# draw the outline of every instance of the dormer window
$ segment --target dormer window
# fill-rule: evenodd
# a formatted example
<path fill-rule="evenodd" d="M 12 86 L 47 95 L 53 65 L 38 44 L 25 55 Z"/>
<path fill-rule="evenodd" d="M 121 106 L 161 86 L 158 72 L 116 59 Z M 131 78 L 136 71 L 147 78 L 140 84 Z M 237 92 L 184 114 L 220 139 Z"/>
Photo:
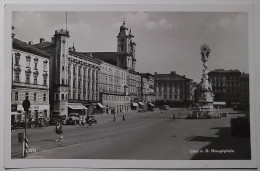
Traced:
<path fill-rule="evenodd" d="M 20 58 L 21 54 L 18 52 L 16 53 L 15 54 L 15 65 L 19 65 Z"/>
<path fill-rule="evenodd" d="M 29 68 L 30 68 L 30 64 L 31 58 L 30 56 L 26 56 L 26 67 Z"/>
<path fill-rule="evenodd" d="M 34 58 L 34 63 L 35 65 L 34 69 L 37 69 L 38 60 L 40 60 L 38 58 Z"/>

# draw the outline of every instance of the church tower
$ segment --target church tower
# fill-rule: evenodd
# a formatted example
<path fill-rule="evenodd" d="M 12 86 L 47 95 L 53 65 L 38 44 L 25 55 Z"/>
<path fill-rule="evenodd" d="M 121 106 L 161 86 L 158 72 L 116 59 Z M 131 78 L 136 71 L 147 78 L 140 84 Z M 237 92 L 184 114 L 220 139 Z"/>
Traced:
<path fill-rule="evenodd" d="M 135 56 L 135 47 L 136 45 L 134 41 L 133 40 L 134 37 L 131 32 L 131 28 L 130 31 L 128 33 L 126 32 L 128 29 L 125 24 L 125 21 L 122 22 L 124 23 L 120 26 L 120 30 L 119 33 L 117 37 L 117 52 L 120 56 L 118 60 L 118 66 L 120 66 L 128 70 L 135 70 L 135 65 L 136 61 Z"/>
<path fill-rule="evenodd" d="M 69 51 L 68 44 L 69 32 L 66 30 L 60 29 L 62 30 L 56 30 L 55 33 L 54 37 L 55 53 L 55 57 L 53 65 L 55 66 L 53 67 L 54 73 L 54 77 L 53 81 L 54 87 L 54 111 L 55 113 L 59 113 L 59 115 L 67 115 L 68 111 L 67 107 L 68 99 L 68 57 Z"/>

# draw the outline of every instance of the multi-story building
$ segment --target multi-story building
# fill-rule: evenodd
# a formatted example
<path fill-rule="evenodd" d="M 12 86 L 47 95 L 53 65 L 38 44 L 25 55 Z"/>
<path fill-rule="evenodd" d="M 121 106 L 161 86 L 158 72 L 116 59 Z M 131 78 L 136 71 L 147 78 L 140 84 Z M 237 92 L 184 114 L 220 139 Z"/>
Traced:
<path fill-rule="evenodd" d="M 49 78 L 50 74 L 49 69 L 49 59 L 51 56 L 47 53 L 32 46 L 30 42 L 26 43 L 14 38 L 13 40 L 12 61 L 12 88 L 11 92 L 12 96 L 11 100 L 12 110 L 12 121 L 24 119 L 24 115 L 20 115 L 25 111 L 22 106 L 22 102 L 27 98 L 30 102 L 30 106 L 27 119 L 31 117 L 37 118 L 41 117 L 46 118 L 50 117 L 49 92 Z"/>
<path fill-rule="evenodd" d="M 167 104 L 173 107 L 177 107 L 184 106 L 192 100 L 191 97 L 191 84 L 192 80 L 183 76 L 178 75 L 175 71 L 173 71 L 169 74 L 157 74 L 156 71 L 154 75 L 155 87 L 155 95 L 156 103 L 159 105 L 163 104 Z"/>
<path fill-rule="evenodd" d="M 74 46 L 71 48 L 68 47 L 69 32 L 66 30 L 60 29 L 62 30 L 56 30 L 51 42 L 45 42 L 41 39 L 40 43 L 35 45 L 36 47 L 41 49 L 49 53 L 53 57 L 50 60 L 50 72 L 52 73 L 52 77 L 50 79 L 50 98 L 51 110 L 53 115 L 64 115 L 68 116 L 69 112 L 70 113 L 76 112 L 82 114 L 92 114 L 96 112 L 96 107 L 99 100 L 99 73 L 101 61 L 97 59 L 95 59 L 89 55 L 85 55 L 76 51 Z"/>
<path fill-rule="evenodd" d="M 111 64 L 103 61 L 101 65 L 100 78 L 100 99 L 102 103 L 101 105 L 103 105 L 106 113 L 116 113 L 129 111 L 130 107 L 130 103 L 128 94 L 127 81 L 127 70 L 121 68 Z"/>
<path fill-rule="evenodd" d="M 217 70 L 210 71 L 208 75 L 209 75 L 209 79 L 212 85 L 213 92 L 214 94 L 214 101 L 219 102 L 226 102 L 227 107 L 228 106 L 232 106 L 238 104 L 240 101 L 240 82 L 241 72 L 238 70 L 233 70 L 215 69 Z"/>
<path fill-rule="evenodd" d="M 152 74 L 148 73 L 142 73 L 141 76 L 141 94 L 142 102 L 143 100 L 144 104 L 153 103 L 155 102 L 154 85 L 154 76 Z"/>
<path fill-rule="evenodd" d="M 92 54 L 94 58 L 102 60 L 101 69 L 102 74 L 101 76 L 102 82 L 100 85 L 100 89 L 102 89 L 101 96 L 101 100 L 104 106 L 108 107 L 105 111 L 109 113 L 112 112 L 123 112 L 129 110 L 129 100 L 132 102 L 131 109 L 138 107 L 138 101 L 142 104 L 141 99 L 141 77 L 138 72 L 135 71 L 136 56 L 135 55 L 135 48 L 136 44 L 133 39 L 134 37 L 130 30 L 127 34 L 128 29 L 126 26 L 124 21 L 122 25 L 121 25 L 119 33 L 117 37 L 117 52 L 81 52 L 82 54 L 87 55 Z M 121 73 L 121 75 L 117 74 Z"/>

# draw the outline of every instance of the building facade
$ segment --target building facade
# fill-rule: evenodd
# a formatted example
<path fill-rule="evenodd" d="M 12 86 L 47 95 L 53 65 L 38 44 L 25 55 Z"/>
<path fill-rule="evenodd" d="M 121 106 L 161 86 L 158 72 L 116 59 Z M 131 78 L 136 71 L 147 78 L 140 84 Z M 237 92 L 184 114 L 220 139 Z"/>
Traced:
<path fill-rule="evenodd" d="M 217 102 L 226 102 L 227 107 L 228 106 L 232 106 L 237 104 L 240 103 L 240 82 L 241 72 L 238 70 L 231 70 L 217 69 L 210 72 L 209 73 L 209 79 L 212 85 L 213 92 L 214 94 L 214 101 Z"/>
<path fill-rule="evenodd" d="M 109 107 L 105 111 L 109 113 L 112 112 L 114 113 L 128 111 L 129 109 L 129 100 L 131 103 L 131 109 L 135 109 L 139 108 L 139 101 L 142 105 L 141 98 L 141 75 L 135 71 L 135 66 L 137 59 L 136 60 L 135 49 L 136 43 L 133 41 L 134 37 L 131 31 L 126 27 L 125 23 L 124 21 L 120 28 L 117 38 L 117 52 L 80 52 L 85 55 L 92 54 L 94 58 L 102 60 L 102 71 L 101 78 L 102 82 L 100 86 L 102 90 L 101 95 L 103 106 Z M 118 73 L 122 73 L 124 75 L 118 75 Z"/>
<path fill-rule="evenodd" d="M 185 77 L 186 76 L 181 76 L 175 73 L 177 72 L 173 71 L 169 74 L 159 74 L 155 73 L 154 75 L 155 87 L 155 97 L 157 105 L 167 104 L 171 106 L 172 107 L 181 107 L 185 106 L 192 100 L 191 97 L 191 86 L 192 80 Z"/>
<path fill-rule="evenodd" d="M 153 103 L 155 102 L 154 85 L 154 76 L 152 74 L 148 73 L 142 73 L 141 76 L 141 98 L 144 103 L 144 104 Z"/>
<path fill-rule="evenodd" d="M 47 53 L 36 48 L 29 43 L 23 42 L 17 39 L 13 38 L 12 63 L 12 87 L 11 94 L 12 116 L 12 122 L 15 120 L 22 120 L 24 119 L 22 103 L 26 99 L 30 100 L 31 105 L 28 114 L 27 118 L 33 117 L 36 118 L 50 118 L 49 91 L 49 78 L 50 74 L 49 69 L 49 59 L 51 56 Z"/>
<path fill-rule="evenodd" d="M 70 48 L 68 45 L 69 37 L 69 32 L 66 30 L 60 29 L 62 30 L 56 30 L 51 42 L 45 42 L 41 40 L 40 43 L 33 45 L 36 47 L 49 53 L 53 57 L 50 60 L 50 72 L 52 73 L 52 77 L 50 77 L 50 106 L 52 114 L 55 115 L 69 116 L 70 113 L 78 113 L 83 115 L 96 113 L 96 106 L 99 101 L 99 74 L 101 62 L 100 60 L 96 59 L 89 55 L 85 55 L 76 51 L 74 46 Z"/>
<path fill-rule="evenodd" d="M 100 78 L 100 99 L 101 103 L 100 108 L 102 108 L 102 104 L 104 109 L 103 112 L 108 113 L 118 113 L 125 112 L 130 110 L 130 102 L 128 94 L 127 77 L 127 70 L 121 68 L 111 64 L 103 61 L 101 65 Z"/>

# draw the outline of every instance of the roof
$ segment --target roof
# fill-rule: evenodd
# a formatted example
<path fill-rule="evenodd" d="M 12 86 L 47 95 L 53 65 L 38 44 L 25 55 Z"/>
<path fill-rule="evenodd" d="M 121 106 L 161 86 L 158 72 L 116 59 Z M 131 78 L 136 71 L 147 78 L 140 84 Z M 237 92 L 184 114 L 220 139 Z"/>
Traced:
<path fill-rule="evenodd" d="M 13 40 L 12 46 L 13 44 L 13 48 L 19 50 L 30 53 L 41 56 L 48 58 L 53 57 L 50 54 L 32 45 L 30 45 L 25 42 L 23 42 L 15 38 Z"/>
<path fill-rule="evenodd" d="M 192 79 L 187 78 L 184 76 L 179 75 L 175 73 L 170 73 L 172 74 L 155 74 L 154 76 L 155 80 L 185 80 L 189 81 L 187 80 L 191 81 Z"/>
<path fill-rule="evenodd" d="M 118 57 L 122 57 L 126 55 L 124 54 L 119 54 L 116 52 L 79 52 L 85 55 L 91 55 L 94 57 L 92 58 L 97 58 L 113 65 L 117 66 L 117 59 Z"/>
<path fill-rule="evenodd" d="M 40 49 L 45 50 L 50 49 L 54 49 L 55 47 L 54 43 L 48 42 L 43 42 L 41 43 L 36 44 L 32 45 Z"/>
<path fill-rule="evenodd" d="M 241 76 L 241 78 L 249 79 L 249 74 L 247 73 L 242 73 Z"/>
<path fill-rule="evenodd" d="M 220 69 L 216 69 L 214 70 L 209 72 L 209 74 L 212 73 L 241 73 L 238 69 L 232 70 L 234 69 L 228 70 Z"/>
<path fill-rule="evenodd" d="M 102 62 L 97 58 L 96 60 L 94 56 L 92 57 L 90 53 L 89 54 L 87 53 L 83 53 L 75 51 L 70 49 L 69 52 L 71 54 L 73 54 L 80 57 L 87 59 L 89 61 L 94 62 L 99 64 Z"/>

